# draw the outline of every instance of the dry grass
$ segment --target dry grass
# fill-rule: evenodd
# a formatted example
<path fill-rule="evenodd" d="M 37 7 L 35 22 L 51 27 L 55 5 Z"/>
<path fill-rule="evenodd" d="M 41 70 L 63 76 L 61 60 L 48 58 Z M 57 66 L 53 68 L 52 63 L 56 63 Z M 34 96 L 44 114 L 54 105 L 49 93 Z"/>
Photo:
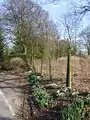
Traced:
<path fill-rule="evenodd" d="M 90 91 L 90 56 L 86 56 L 80 57 L 72 56 L 72 83 L 73 89 L 76 89 L 82 91 L 80 90 L 86 91 L 88 91 L 86 90 Z M 63 83 L 65 83 L 66 72 L 67 66 L 67 61 L 66 57 L 62 57 L 62 58 L 57 59 L 59 60 L 52 60 L 52 76 L 55 77 L 61 77 L 63 79 Z M 49 74 L 49 69 L 48 60 L 44 60 L 43 65 L 43 70 L 42 74 L 45 76 L 48 76 Z M 35 61 L 36 70 L 39 72 L 40 72 L 41 66 L 41 64 L 39 60 L 37 61 Z"/>
<path fill-rule="evenodd" d="M 17 73 L 24 72 L 25 68 L 25 64 L 23 60 L 19 57 L 15 57 L 10 60 L 10 65 L 12 69 L 13 70 Z"/>

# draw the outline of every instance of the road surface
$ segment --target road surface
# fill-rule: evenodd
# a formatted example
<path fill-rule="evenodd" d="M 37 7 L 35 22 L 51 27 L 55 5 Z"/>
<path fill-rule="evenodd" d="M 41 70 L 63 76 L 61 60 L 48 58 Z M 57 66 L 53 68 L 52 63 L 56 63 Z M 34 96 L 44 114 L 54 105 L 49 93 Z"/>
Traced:
<path fill-rule="evenodd" d="M 11 111 L 10 110 L 9 102 L 7 105 L 7 103 L 5 99 L 6 99 L 4 95 L 3 97 L 3 93 L 4 92 L 0 91 L 0 120 L 12 120 L 13 119 L 13 115 Z"/>
<path fill-rule="evenodd" d="M 0 120 L 13 120 L 14 117 L 18 106 L 20 105 L 20 99 L 19 99 L 21 94 L 20 91 L 20 89 L 19 88 L 15 88 L 15 86 L 17 86 L 19 82 L 18 83 L 19 79 L 18 81 L 17 76 L 13 75 L 11 75 L 4 73 L 0 73 Z"/>

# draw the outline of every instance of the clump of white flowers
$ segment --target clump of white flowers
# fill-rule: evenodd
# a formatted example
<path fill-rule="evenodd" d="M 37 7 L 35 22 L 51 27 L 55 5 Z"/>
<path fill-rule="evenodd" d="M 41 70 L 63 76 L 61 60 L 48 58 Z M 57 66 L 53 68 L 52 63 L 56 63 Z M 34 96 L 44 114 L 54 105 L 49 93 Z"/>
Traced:
<path fill-rule="evenodd" d="M 80 93 L 78 92 L 72 92 L 70 88 L 64 88 L 66 89 L 57 90 L 57 96 L 61 97 L 65 97 L 68 96 L 66 97 L 72 96 L 76 96 Z"/>

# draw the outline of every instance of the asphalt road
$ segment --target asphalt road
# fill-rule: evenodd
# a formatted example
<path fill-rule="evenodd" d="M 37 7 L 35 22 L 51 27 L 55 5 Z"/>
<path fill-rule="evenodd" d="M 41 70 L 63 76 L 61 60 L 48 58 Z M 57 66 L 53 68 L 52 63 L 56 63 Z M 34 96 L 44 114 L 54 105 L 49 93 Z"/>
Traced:
<path fill-rule="evenodd" d="M 20 103 L 20 98 L 19 100 L 20 94 L 20 90 L 16 88 L 15 87 L 16 84 L 17 86 L 18 82 L 17 83 L 18 79 L 16 82 L 16 78 L 17 76 L 12 75 L 8 75 L 4 73 L 0 73 L 0 120 L 13 120 L 14 116 L 15 116 L 16 110 L 18 106 Z M 15 81 L 14 79 L 15 77 Z M 8 80 L 9 79 L 11 80 Z"/>
<path fill-rule="evenodd" d="M 12 120 L 13 117 L 8 105 L 7 104 L 3 98 L 1 94 L 0 95 L 0 120 Z"/>

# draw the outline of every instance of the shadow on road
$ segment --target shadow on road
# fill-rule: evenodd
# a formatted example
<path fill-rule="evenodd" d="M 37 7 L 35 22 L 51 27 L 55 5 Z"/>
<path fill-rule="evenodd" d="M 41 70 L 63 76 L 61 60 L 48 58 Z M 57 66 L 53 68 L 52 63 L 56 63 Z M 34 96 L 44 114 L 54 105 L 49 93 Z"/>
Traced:
<path fill-rule="evenodd" d="M 0 120 L 13 120 L 11 119 L 6 117 L 0 116 Z"/>

